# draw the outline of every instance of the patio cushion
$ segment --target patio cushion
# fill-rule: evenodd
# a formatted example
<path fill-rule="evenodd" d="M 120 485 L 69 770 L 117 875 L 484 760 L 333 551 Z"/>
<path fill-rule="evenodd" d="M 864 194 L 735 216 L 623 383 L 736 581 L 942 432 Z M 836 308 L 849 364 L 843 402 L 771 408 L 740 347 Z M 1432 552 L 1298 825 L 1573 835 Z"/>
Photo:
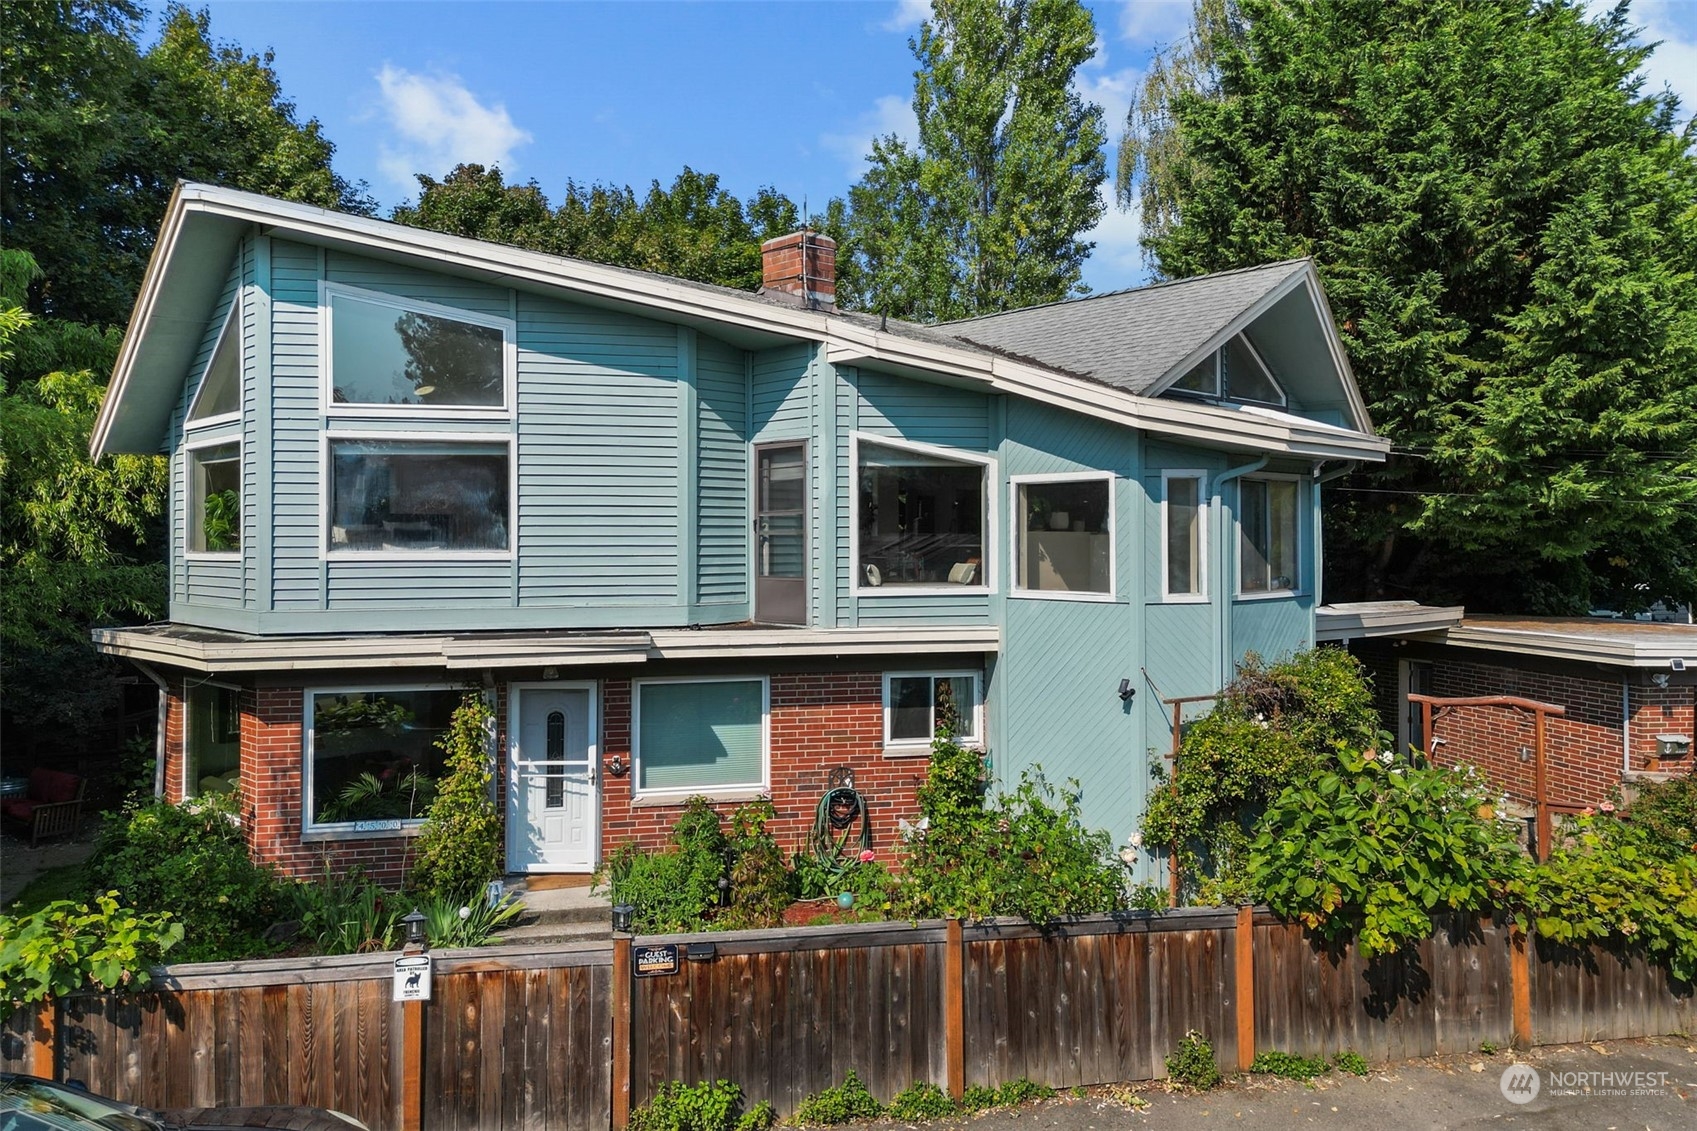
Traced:
<path fill-rule="evenodd" d="M 31 800 L 13 798 L 0 801 L 0 812 L 9 817 L 25 822 L 29 821 L 34 810 L 39 803 Z"/>
<path fill-rule="evenodd" d="M 61 803 L 75 800 L 81 781 L 76 775 L 52 770 L 37 768 L 30 773 L 27 796 L 29 800 L 40 803 Z"/>

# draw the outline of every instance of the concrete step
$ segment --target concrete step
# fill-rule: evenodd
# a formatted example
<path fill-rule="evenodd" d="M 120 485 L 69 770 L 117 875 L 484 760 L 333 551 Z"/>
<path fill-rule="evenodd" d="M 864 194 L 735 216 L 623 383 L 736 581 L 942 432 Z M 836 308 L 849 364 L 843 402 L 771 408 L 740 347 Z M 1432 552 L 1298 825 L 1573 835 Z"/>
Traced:
<path fill-rule="evenodd" d="M 522 878 L 507 882 L 507 891 L 518 896 L 526 908 L 519 921 L 520 927 L 544 926 L 548 927 L 583 926 L 598 927 L 611 933 L 611 903 L 606 893 L 594 893 L 588 886 L 552 888 L 532 891 Z"/>
<path fill-rule="evenodd" d="M 523 922 L 519 925 L 506 928 L 498 932 L 501 943 L 505 945 L 586 942 L 612 938 L 610 921 L 604 919 L 598 922 Z"/>

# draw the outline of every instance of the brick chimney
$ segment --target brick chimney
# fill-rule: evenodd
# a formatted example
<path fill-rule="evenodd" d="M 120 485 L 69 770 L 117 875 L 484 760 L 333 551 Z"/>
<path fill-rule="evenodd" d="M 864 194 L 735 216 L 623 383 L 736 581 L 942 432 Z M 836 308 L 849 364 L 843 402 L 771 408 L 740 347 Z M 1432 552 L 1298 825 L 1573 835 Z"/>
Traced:
<path fill-rule="evenodd" d="M 761 246 L 763 262 L 763 294 L 787 296 L 797 304 L 819 309 L 835 309 L 835 241 L 808 228 L 800 231 L 765 241 Z"/>

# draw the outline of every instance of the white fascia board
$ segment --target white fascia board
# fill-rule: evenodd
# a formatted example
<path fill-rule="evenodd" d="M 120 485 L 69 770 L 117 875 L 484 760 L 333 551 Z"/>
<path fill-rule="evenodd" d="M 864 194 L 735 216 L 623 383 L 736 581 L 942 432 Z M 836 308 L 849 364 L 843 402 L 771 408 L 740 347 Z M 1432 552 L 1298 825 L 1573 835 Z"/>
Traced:
<path fill-rule="evenodd" d="M 1433 607 L 1410 601 L 1331 605 L 1316 608 L 1316 639 L 1322 641 L 1344 641 L 1361 638 L 1439 634 L 1460 624 L 1465 610 L 1461 607 Z"/>
<path fill-rule="evenodd" d="M 1640 668 L 1668 668 L 1674 658 L 1697 662 L 1697 632 L 1690 638 L 1648 641 L 1613 635 L 1551 632 L 1463 624 L 1448 631 L 1445 642 L 1459 647 L 1537 656 L 1556 659 Z"/>
<path fill-rule="evenodd" d="M 443 647 L 452 639 L 446 636 L 315 638 L 276 638 L 235 641 L 192 641 L 119 628 L 94 629 L 91 635 L 97 652 L 202 672 L 285 671 L 323 670 L 344 668 L 381 669 L 444 666 Z"/>
<path fill-rule="evenodd" d="M 656 659 L 915 654 L 939 654 L 955 652 L 991 652 L 1000 651 L 1000 630 L 995 626 L 903 627 L 881 628 L 748 630 L 716 631 L 680 630 L 654 631 L 651 655 Z"/>

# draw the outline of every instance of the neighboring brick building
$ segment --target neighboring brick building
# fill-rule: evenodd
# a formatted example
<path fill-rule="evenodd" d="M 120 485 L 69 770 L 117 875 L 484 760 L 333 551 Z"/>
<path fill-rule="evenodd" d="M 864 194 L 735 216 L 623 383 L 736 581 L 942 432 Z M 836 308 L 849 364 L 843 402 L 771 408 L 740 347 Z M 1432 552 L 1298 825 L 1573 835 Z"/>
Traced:
<path fill-rule="evenodd" d="M 1430 745 L 1420 731 L 1420 713 L 1407 702 L 1411 690 L 1445 698 L 1512 696 L 1561 706 L 1566 714 L 1549 719 L 1546 747 L 1549 801 L 1560 804 L 1595 805 L 1621 786 L 1692 771 L 1691 739 L 1697 726 L 1697 626 L 1585 618 L 1522 618 L 1458 615 L 1390 626 L 1340 605 L 1328 626 L 1323 613 L 1321 638 L 1346 643 L 1373 675 L 1380 710 L 1401 747 L 1428 748 L 1438 764 L 1473 764 L 1517 803 L 1533 801 L 1533 713 L 1508 707 L 1454 707 L 1437 712 Z M 1399 603 L 1407 622 L 1408 603 Z"/>

